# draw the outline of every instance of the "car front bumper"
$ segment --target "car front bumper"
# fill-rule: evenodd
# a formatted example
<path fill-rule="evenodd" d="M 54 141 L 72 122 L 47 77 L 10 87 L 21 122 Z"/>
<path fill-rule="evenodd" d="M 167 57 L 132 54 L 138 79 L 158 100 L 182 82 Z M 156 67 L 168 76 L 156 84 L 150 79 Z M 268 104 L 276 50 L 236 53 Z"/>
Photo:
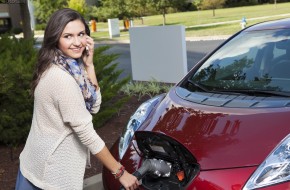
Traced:
<path fill-rule="evenodd" d="M 214 170 L 207 170 L 205 171 L 201 170 L 195 178 L 184 188 L 179 189 L 196 190 L 242 190 L 244 185 L 256 169 L 258 167 L 243 167 L 241 168 L 224 169 Z M 139 168 L 141 164 L 141 160 L 140 158 L 132 146 L 131 146 L 129 151 L 127 151 L 123 158 L 120 162 L 125 166 L 126 170 L 130 173 L 134 172 Z M 121 185 L 118 180 L 114 179 L 114 177 L 105 167 L 102 174 L 104 190 L 116 190 L 120 189 Z M 263 188 L 260 189 L 267 190 L 290 190 L 290 182 L 287 182 Z M 118 158 L 118 141 L 112 146 L 111 152 L 115 158 Z M 141 185 L 139 189 L 146 189 Z"/>

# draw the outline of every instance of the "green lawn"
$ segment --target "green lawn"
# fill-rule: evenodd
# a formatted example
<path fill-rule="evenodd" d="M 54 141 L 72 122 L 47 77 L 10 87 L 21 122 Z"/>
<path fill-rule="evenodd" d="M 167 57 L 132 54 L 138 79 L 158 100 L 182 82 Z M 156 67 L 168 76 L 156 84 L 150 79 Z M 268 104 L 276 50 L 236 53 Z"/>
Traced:
<path fill-rule="evenodd" d="M 199 36 L 224 35 L 229 35 L 233 34 L 241 29 L 239 23 L 239 22 L 244 16 L 247 20 L 247 26 L 254 24 L 258 22 L 277 19 L 290 17 L 290 3 L 278 3 L 276 6 L 272 4 L 253 6 L 241 7 L 237 8 L 215 9 L 215 17 L 212 10 L 196 11 L 179 13 L 169 14 L 166 15 L 166 25 L 184 25 L 186 28 L 186 37 Z M 161 26 L 163 22 L 163 18 L 162 15 L 157 15 L 153 16 L 143 17 L 143 25 L 141 24 L 141 19 L 134 19 L 134 26 L 156 26 Z M 109 24 L 105 23 L 97 23 L 97 32 L 92 33 L 92 37 L 98 40 L 109 39 L 109 33 L 106 31 Z M 121 37 L 117 38 L 114 38 L 114 40 L 128 39 L 128 31 L 121 31 Z M 233 21 L 229 24 L 220 24 L 212 26 L 201 26 L 205 24 L 212 23 L 228 22 L 229 21 Z M 122 28 L 123 24 L 123 20 L 118 23 Z"/>

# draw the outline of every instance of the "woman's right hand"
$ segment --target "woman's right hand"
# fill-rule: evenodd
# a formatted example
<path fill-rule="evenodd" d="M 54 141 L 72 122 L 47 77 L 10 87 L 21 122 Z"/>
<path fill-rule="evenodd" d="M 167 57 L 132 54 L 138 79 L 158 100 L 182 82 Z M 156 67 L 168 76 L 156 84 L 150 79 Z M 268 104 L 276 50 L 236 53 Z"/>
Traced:
<path fill-rule="evenodd" d="M 139 181 L 138 180 L 134 175 L 130 174 L 125 170 L 124 173 L 119 179 L 120 182 L 126 190 L 132 190 L 137 189 L 139 185 Z"/>

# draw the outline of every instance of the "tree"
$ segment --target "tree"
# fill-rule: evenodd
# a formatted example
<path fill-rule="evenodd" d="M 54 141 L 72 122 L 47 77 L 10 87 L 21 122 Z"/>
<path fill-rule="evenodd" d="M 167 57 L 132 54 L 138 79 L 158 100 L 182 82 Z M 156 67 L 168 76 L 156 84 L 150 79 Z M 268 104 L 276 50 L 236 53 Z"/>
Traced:
<path fill-rule="evenodd" d="M 225 0 L 203 0 L 201 5 L 202 9 L 212 9 L 213 11 L 213 16 L 215 16 L 215 9 L 222 7 L 225 2 Z"/>
<path fill-rule="evenodd" d="M 86 8 L 87 6 L 85 0 L 69 0 L 68 3 L 68 7 L 77 11 L 83 16 L 85 15 L 87 8 Z"/>
<path fill-rule="evenodd" d="M 21 3 L 20 5 L 21 19 L 22 17 L 23 31 L 24 37 L 25 39 L 29 39 L 33 38 L 34 35 L 31 27 L 31 23 L 30 14 L 28 6 L 29 0 L 24 0 L 24 3 Z"/>
<path fill-rule="evenodd" d="M 196 7 L 199 11 L 201 9 L 202 1 L 203 0 L 194 0 L 193 3 Z"/>
<path fill-rule="evenodd" d="M 130 16 L 131 14 L 131 17 L 141 17 L 146 15 L 146 12 L 149 5 L 149 0 L 130 0 L 129 2 L 128 0 L 127 9 Z"/>
<path fill-rule="evenodd" d="M 129 0 L 103 0 L 101 1 L 101 5 L 98 9 L 98 16 L 101 17 L 108 19 L 109 18 L 117 18 L 122 19 L 130 17 L 130 16 L 127 10 L 127 5 Z"/>
<path fill-rule="evenodd" d="M 160 13 L 162 13 L 164 20 L 163 18 L 163 23 L 165 26 L 165 14 L 167 13 L 168 9 L 169 8 L 173 8 L 179 10 L 183 10 L 191 4 L 189 0 L 102 0 L 99 6 L 95 9 L 96 14 L 90 13 L 91 15 L 95 15 L 99 19 L 104 20 L 104 18 L 115 18 L 124 19 L 136 17 L 141 17 L 147 15 L 155 14 L 159 12 Z"/>
<path fill-rule="evenodd" d="M 185 0 L 150 0 L 151 3 L 156 9 L 158 11 L 163 15 L 163 25 L 167 24 L 166 23 L 166 19 L 165 16 L 167 12 L 167 9 L 170 7 L 179 9 L 177 8 L 179 8 L 186 4 L 189 1 Z"/>
<path fill-rule="evenodd" d="M 148 0 L 103 0 L 95 6 L 93 6 L 89 7 L 90 11 L 88 11 L 88 13 L 89 17 L 93 17 L 100 21 L 104 21 L 107 19 L 111 18 L 128 19 L 126 18 L 140 17 L 144 15 L 147 9 L 148 5 Z"/>
<path fill-rule="evenodd" d="M 35 0 L 37 1 L 33 1 L 33 2 L 35 9 L 34 15 L 37 20 L 36 20 L 38 24 L 45 24 L 48 22 L 48 18 L 49 20 L 51 14 L 57 10 L 62 8 L 67 7 L 67 0 L 52 0 L 54 1 L 48 0 Z"/>

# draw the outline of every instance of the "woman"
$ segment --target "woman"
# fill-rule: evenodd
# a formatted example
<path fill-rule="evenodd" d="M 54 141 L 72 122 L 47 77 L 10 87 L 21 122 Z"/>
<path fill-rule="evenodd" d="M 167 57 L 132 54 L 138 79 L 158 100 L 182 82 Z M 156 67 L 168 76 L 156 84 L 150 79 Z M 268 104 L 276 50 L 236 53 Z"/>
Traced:
<path fill-rule="evenodd" d="M 93 39 L 89 36 L 89 29 L 82 16 L 76 11 L 69 9 L 63 9 L 55 12 L 51 17 L 47 25 L 44 35 L 43 43 L 38 56 L 38 60 L 32 83 L 32 90 L 34 97 L 34 109 L 31 129 L 25 146 L 20 156 L 20 168 L 16 184 L 16 189 L 68 189 L 70 190 L 83 188 L 83 180 L 86 163 L 89 164 L 89 160 L 90 152 L 96 156 L 112 173 L 126 189 L 136 189 L 139 184 L 137 178 L 127 172 L 122 165 L 115 160 L 102 140 L 95 131 L 93 126 L 91 113 L 97 113 L 100 107 L 101 101 L 101 95 L 97 80 L 93 63 L 94 43 Z"/>

